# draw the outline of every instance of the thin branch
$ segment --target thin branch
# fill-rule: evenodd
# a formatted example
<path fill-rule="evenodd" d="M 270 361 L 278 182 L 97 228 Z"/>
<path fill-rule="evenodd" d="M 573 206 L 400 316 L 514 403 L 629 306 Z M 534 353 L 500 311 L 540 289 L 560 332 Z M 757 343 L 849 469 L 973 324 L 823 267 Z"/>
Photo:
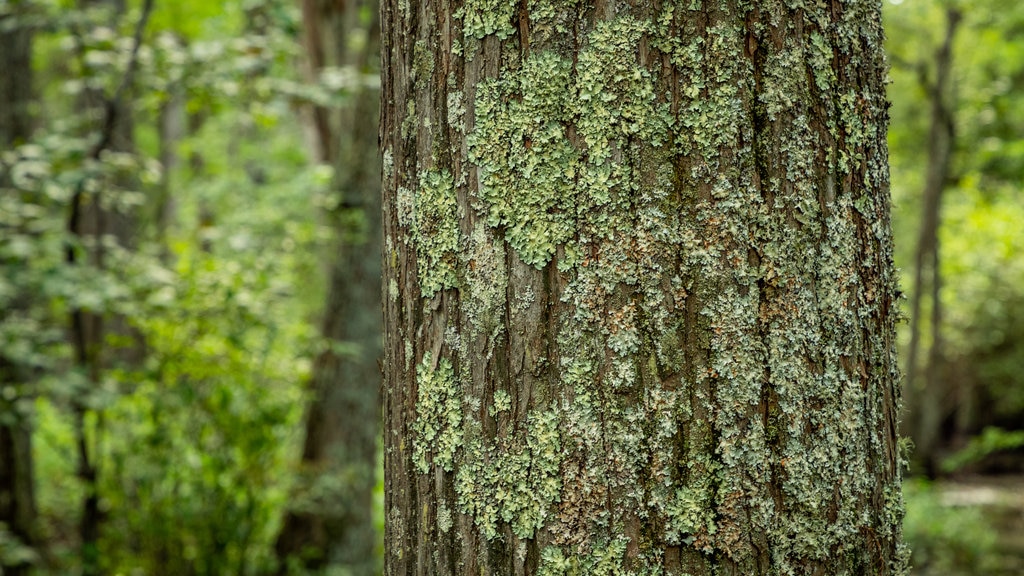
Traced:
<path fill-rule="evenodd" d="M 94 146 L 90 153 L 90 157 L 95 160 L 99 158 L 100 154 L 110 145 L 118 118 L 119 111 L 123 103 L 124 94 L 133 81 L 137 67 L 138 55 L 142 42 L 142 37 L 153 8 L 154 0 L 145 0 L 140 18 L 134 31 L 132 49 L 124 75 L 112 98 L 106 99 L 105 106 L 105 117 L 100 139 Z"/>
<path fill-rule="evenodd" d="M 133 81 L 137 67 L 138 55 L 142 42 L 142 37 L 149 20 L 154 4 L 154 0 L 145 0 L 142 9 L 142 13 L 134 31 L 132 48 L 124 75 L 119 85 L 111 98 L 106 98 L 104 105 L 105 115 L 99 139 L 90 150 L 88 157 L 94 160 L 98 160 L 103 152 L 110 146 L 117 123 L 119 111 L 123 104 L 124 94 Z M 83 176 L 79 181 L 71 200 L 71 213 L 68 220 L 67 229 L 73 236 L 80 237 L 81 204 L 87 177 Z M 75 255 L 74 246 L 68 245 L 66 252 L 66 261 L 71 264 L 75 263 Z"/>

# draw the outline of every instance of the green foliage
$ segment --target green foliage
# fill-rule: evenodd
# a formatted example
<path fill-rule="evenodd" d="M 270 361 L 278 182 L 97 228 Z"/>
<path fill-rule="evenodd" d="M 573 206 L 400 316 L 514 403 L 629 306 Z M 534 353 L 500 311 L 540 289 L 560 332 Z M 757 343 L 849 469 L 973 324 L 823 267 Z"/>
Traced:
<path fill-rule="evenodd" d="M 897 265 L 905 271 L 903 289 L 913 292 L 914 251 L 920 224 L 920 197 L 926 170 L 929 139 L 930 103 L 927 97 L 936 78 L 935 57 L 946 28 L 946 9 L 955 8 L 962 16 L 952 51 L 954 142 L 949 179 L 945 186 L 939 234 L 942 282 L 944 364 L 959 388 L 974 397 L 977 414 L 969 425 L 973 431 L 987 424 L 1007 424 L 1024 414 L 1024 262 L 1020 257 L 1024 249 L 1024 145 L 1024 4 L 1010 0 L 890 1 L 886 3 L 887 46 L 891 64 L 892 123 L 889 137 Z M 920 319 L 924 346 L 930 345 L 930 316 L 927 301 Z M 942 406 L 946 416 L 957 408 L 947 403 Z M 900 339 L 906 342 L 909 331 L 905 325 Z"/>
<path fill-rule="evenodd" d="M 316 216 L 328 203 L 329 172 L 309 165 L 295 118 L 295 107 L 310 102 L 332 105 L 344 100 L 346 86 L 368 80 L 349 70 L 332 71 L 312 86 L 295 76 L 297 10 L 289 3 L 261 0 L 243 3 L 160 3 L 139 53 L 138 72 L 124 102 L 133 130 L 92 159 L 105 113 L 88 105 L 112 97 L 127 67 L 137 10 L 119 16 L 102 6 L 87 11 L 38 2 L 43 27 L 36 38 L 40 120 L 32 142 L 0 153 L 0 356 L 18 366 L 15 380 L 5 373 L 0 418 L 28 418 L 35 424 L 34 450 L 40 527 L 48 567 L 57 575 L 81 570 L 78 535 L 83 497 L 95 488 L 103 518 L 98 546 L 103 572 L 149 574 L 256 574 L 274 569 L 273 543 L 285 506 L 300 444 L 300 421 L 313 354 L 321 347 L 310 319 L 323 299 L 318 261 L 333 233 Z M 69 315 L 76 310 L 101 318 L 107 329 L 97 348 L 101 360 L 90 369 L 77 360 L 68 341 Z M 159 127 L 171 105 L 179 107 L 185 131 L 167 150 Z M 2 562 L 35 554 L 0 531 Z M 85 446 L 98 473 L 94 488 L 80 475 L 80 446 Z M 67 226 L 77 200 L 85 214 L 82 234 L 70 233 Z M 173 198 L 173 216 L 160 231 L 155 218 L 165 198 Z M 101 208 L 107 234 L 93 235 L 93 217 Z M 160 165 L 169 153 L 179 158 L 173 165 Z"/>
<path fill-rule="evenodd" d="M 990 568 L 990 559 L 996 543 L 997 534 L 986 518 L 982 510 L 978 508 L 950 506 L 942 502 L 940 493 L 926 481 L 916 480 L 905 483 L 904 490 L 907 511 L 904 520 L 904 537 L 912 549 L 912 565 L 919 574 L 983 573 Z"/>
<path fill-rule="evenodd" d="M 986 427 L 981 434 L 972 438 L 966 446 L 945 460 L 942 466 L 945 471 L 952 472 L 974 463 L 978 462 L 988 456 L 997 452 L 1016 449 L 1024 446 L 1024 431 L 1009 432 L 995 427 Z"/>
<path fill-rule="evenodd" d="M 177 273 L 151 294 L 158 306 L 137 323 L 149 347 L 146 368 L 132 379 L 134 388 L 108 410 L 110 467 L 105 492 L 110 508 L 124 512 L 113 520 L 105 542 L 112 569 L 158 572 L 160 558 L 171 558 L 182 565 L 172 572 L 183 573 L 190 568 L 211 575 L 237 570 L 249 563 L 266 562 L 273 536 L 272 527 L 286 496 L 281 476 L 287 469 L 288 448 L 295 447 L 294 428 L 298 420 L 301 391 L 290 383 L 300 379 L 304 369 L 290 346 L 301 339 L 303 326 L 280 317 L 283 297 L 274 291 L 273 264 L 254 257 L 248 267 L 206 255 L 180 259 Z M 136 541 L 132 555 L 119 551 L 132 549 L 131 540 Z"/>
<path fill-rule="evenodd" d="M 4 523 L 0 523 L 0 566 L 7 566 L 25 564 L 37 562 L 39 558 L 38 554 L 31 548 L 24 545 L 8 528 Z"/>

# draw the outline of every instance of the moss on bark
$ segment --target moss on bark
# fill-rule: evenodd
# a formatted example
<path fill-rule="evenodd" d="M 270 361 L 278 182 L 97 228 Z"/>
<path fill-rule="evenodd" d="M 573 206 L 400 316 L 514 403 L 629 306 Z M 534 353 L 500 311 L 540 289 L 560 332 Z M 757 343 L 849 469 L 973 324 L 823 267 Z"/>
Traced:
<path fill-rule="evenodd" d="M 387 236 L 399 252 L 386 274 L 400 294 L 388 303 L 387 432 L 389 574 L 899 574 L 906 570 L 900 534 L 899 461 L 896 448 L 897 374 L 893 343 L 896 298 L 890 245 L 881 33 L 877 1 L 837 3 L 829 8 L 773 0 L 557 3 L 529 0 L 507 11 L 485 12 L 487 2 L 468 2 L 452 13 L 437 2 L 386 5 L 392 46 L 382 145 L 395 170 L 385 175 Z M 443 396 L 447 414 L 457 398 L 458 425 L 443 434 L 421 434 L 420 424 L 438 416 L 412 394 L 416 377 L 404 356 L 407 346 L 416 359 L 451 357 L 452 381 Z M 448 174 L 457 208 L 435 214 L 447 257 L 434 256 L 404 207 L 432 201 L 431 174 Z M 435 54 L 430 74 L 404 75 L 412 64 L 401 48 L 425 41 Z M 413 135 L 406 130 L 411 104 L 428 118 Z M 415 455 L 405 441 L 411 423 Z"/>

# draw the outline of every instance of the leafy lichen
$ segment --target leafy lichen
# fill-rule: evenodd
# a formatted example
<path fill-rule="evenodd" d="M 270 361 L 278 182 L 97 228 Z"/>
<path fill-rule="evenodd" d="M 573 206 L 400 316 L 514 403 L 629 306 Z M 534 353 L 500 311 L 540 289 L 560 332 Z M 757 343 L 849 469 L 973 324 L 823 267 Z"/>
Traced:
<path fill-rule="evenodd" d="M 416 249 L 420 286 L 423 297 L 432 297 L 437 291 L 457 286 L 456 266 L 459 243 L 459 232 L 458 221 L 459 209 L 454 184 L 448 171 L 426 171 L 420 175 L 419 185 L 415 194 L 399 193 L 399 208 L 411 212 L 411 236 Z M 412 206 L 402 208 L 403 203 Z"/>
<path fill-rule="evenodd" d="M 616 159 L 631 138 L 643 138 L 656 144 L 666 139 L 670 121 L 667 104 L 656 104 L 653 80 L 649 71 L 638 63 L 620 58 L 623 53 L 635 53 L 647 28 L 644 22 L 626 17 L 597 24 L 574 67 L 572 62 L 548 50 L 527 56 L 517 74 L 485 82 L 479 87 L 475 108 L 475 130 L 469 136 L 469 157 L 481 173 L 480 198 L 485 201 L 489 225 L 504 227 L 507 240 L 524 262 L 540 269 L 550 261 L 557 249 L 578 233 L 580 220 L 607 217 L 596 210 L 611 203 L 616 188 L 624 195 L 637 186 L 628 163 Z M 568 138 L 567 128 L 572 125 L 582 146 L 577 146 Z M 608 228 L 607 221 L 591 227 L 592 232 Z"/>
<path fill-rule="evenodd" d="M 419 473 L 428 473 L 432 463 L 447 471 L 452 471 L 456 452 L 462 443 L 462 421 L 461 390 L 457 383 L 451 362 L 445 358 L 441 358 L 434 367 L 429 351 L 417 367 L 417 394 L 416 409 L 417 417 L 412 426 L 414 450 L 413 459 Z"/>
<path fill-rule="evenodd" d="M 514 534 L 521 538 L 531 538 L 537 529 L 543 526 L 561 492 L 561 438 L 558 412 L 553 409 L 532 411 L 527 418 L 527 435 L 511 445 L 493 445 L 485 447 L 477 440 L 466 449 L 467 456 L 456 473 L 456 489 L 461 509 L 472 516 L 477 526 L 489 540 L 498 536 L 498 519 L 509 524 Z"/>
<path fill-rule="evenodd" d="M 501 39 L 505 39 L 514 33 L 513 20 L 516 4 L 506 0 L 467 0 L 460 9 L 456 11 L 455 16 L 461 20 L 464 36 L 479 40 L 487 36 L 494 35 Z"/>
<path fill-rule="evenodd" d="M 475 130 L 468 138 L 470 158 L 479 168 L 481 184 L 480 197 L 486 203 L 488 224 L 505 228 L 508 242 L 526 263 L 540 268 L 550 260 L 557 244 L 566 242 L 575 233 L 574 202 L 571 192 L 576 174 L 579 154 L 567 138 L 563 121 L 569 114 L 570 94 L 565 90 L 570 81 L 571 62 L 546 51 L 528 58 L 519 74 L 509 78 L 489 81 L 479 87 L 475 109 Z"/>

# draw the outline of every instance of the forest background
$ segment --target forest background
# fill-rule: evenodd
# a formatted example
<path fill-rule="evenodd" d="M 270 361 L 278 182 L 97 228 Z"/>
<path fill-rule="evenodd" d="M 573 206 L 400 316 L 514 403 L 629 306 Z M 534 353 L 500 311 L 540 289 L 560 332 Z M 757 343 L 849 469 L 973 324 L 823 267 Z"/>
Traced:
<path fill-rule="evenodd" d="M 376 4 L 277 0 L 0 0 L 0 574 L 253 575 L 276 574 L 370 574 L 382 571 L 382 486 L 376 403 L 379 387 L 372 308 L 344 304 L 366 296 L 351 292 L 358 281 L 379 294 L 371 183 L 380 174 L 376 158 L 377 21 Z M 1015 0 L 885 0 L 891 109 L 890 144 L 894 229 L 907 320 L 901 326 L 906 433 L 912 441 L 905 527 L 919 574 L 1024 574 L 1024 6 Z M 340 382 L 349 364 L 371 367 L 355 384 Z"/>

